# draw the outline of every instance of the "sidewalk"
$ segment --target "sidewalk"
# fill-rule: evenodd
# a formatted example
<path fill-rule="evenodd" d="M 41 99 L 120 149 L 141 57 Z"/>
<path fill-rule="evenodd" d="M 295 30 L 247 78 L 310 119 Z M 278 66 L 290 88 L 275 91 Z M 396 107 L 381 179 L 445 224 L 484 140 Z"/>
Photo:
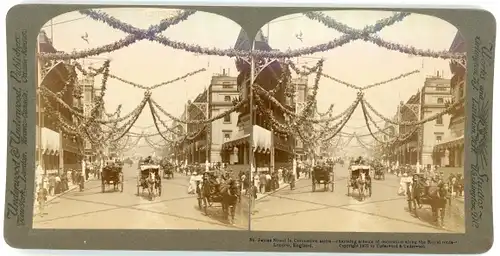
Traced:
<path fill-rule="evenodd" d="M 279 185 L 279 188 L 275 190 L 269 192 L 261 193 L 257 193 L 257 196 L 256 201 L 258 201 L 266 197 L 279 191 L 289 187 L 291 185 L 288 183 L 284 183 L 286 182 L 281 181 Z M 305 178 L 306 177 L 298 177 L 298 178 L 295 182 L 296 186 L 298 181 Z"/>
<path fill-rule="evenodd" d="M 60 197 L 68 193 L 73 191 L 78 188 L 79 188 L 79 184 L 73 185 L 72 182 L 69 186 L 68 190 L 65 191 L 61 193 L 54 195 L 48 195 L 45 203 L 45 207 L 47 207 L 50 203 L 52 201 L 59 197 Z M 37 215 L 39 210 L 38 205 L 38 203 L 35 203 L 34 206 L 34 215 Z M 84 183 L 87 183 L 91 181 L 97 180 L 97 178 L 92 177 L 88 177 L 90 178 Z"/>

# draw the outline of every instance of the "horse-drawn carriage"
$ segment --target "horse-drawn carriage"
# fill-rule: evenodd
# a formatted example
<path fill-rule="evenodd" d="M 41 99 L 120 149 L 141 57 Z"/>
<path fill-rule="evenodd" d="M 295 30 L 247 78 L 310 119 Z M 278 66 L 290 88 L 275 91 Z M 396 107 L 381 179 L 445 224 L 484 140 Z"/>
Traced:
<path fill-rule="evenodd" d="M 113 185 L 113 190 L 115 191 L 120 190 L 120 192 L 123 192 L 124 184 L 124 179 L 122 169 L 122 167 L 118 165 L 111 161 L 109 161 L 103 169 L 102 171 L 101 178 L 101 190 L 103 194 L 106 190 L 106 187 Z"/>
<path fill-rule="evenodd" d="M 175 167 L 172 163 L 168 162 L 163 162 L 162 161 L 161 166 L 163 170 L 163 178 L 169 179 L 173 179 L 174 177 L 174 171 Z"/>
<path fill-rule="evenodd" d="M 384 167 L 381 165 L 374 165 L 374 179 L 377 180 L 385 180 L 385 174 Z"/>
<path fill-rule="evenodd" d="M 361 201 L 365 199 L 367 191 L 370 198 L 372 194 L 371 174 L 371 170 L 370 166 L 366 165 L 351 165 L 349 169 L 350 173 L 349 172 L 349 177 L 347 181 L 347 186 L 348 190 L 347 195 L 351 197 L 351 191 L 357 190 L 358 192 L 359 198 Z"/>
<path fill-rule="evenodd" d="M 418 213 L 417 208 L 422 208 L 423 205 L 427 205 L 431 208 L 433 219 L 436 225 L 441 226 L 443 225 L 444 213 L 446 208 L 446 204 L 451 204 L 449 193 L 449 184 L 442 181 L 436 181 L 425 177 L 424 174 L 416 173 L 412 177 L 408 177 L 402 182 L 406 183 L 407 199 L 409 212 L 416 217 L 418 217 Z"/>
<path fill-rule="evenodd" d="M 204 173 L 202 179 L 197 181 L 196 188 L 198 206 L 200 210 L 203 209 L 205 214 L 208 215 L 208 208 L 214 206 L 214 203 L 220 203 L 225 217 L 232 225 L 234 223 L 236 207 L 240 200 L 241 195 L 239 185 L 236 179 L 229 178 L 228 175 L 224 181 L 219 181 L 212 170 Z"/>
<path fill-rule="evenodd" d="M 142 164 L 139 169 L 139 173 L 137 183 L 137 195 L 139 195 L 139 187 L 143 188 L 142 189 L 142 195 L 147 188 L 149 195 L 149 199 L 154 201 L 156 195 L 161 196 L 162 191 L 162 187 L 160 175 L 160 166 L 152 164 Z"/>
<path fill-rule="evenodd" d="M 334 179 L 333 166 L 327 165 L 323 165 L 325 166 L 317 166 L 313 167 L 312 176 L 311 177 L 312 183 L 312 191 L 315 192 L 318 184 L 323 184 L 324 186 L 324 191 L 327 191 L 329 186 L 331 187 L 331 192 L 335 191 L 334 190 Z"/>

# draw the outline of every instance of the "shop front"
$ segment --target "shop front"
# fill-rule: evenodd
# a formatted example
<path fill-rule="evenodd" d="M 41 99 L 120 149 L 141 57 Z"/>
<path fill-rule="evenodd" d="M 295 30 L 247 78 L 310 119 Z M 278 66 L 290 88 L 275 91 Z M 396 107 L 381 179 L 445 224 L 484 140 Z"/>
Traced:
<path fill-rule="evenodd" d="M 458 167 L 463 168 L 464 160 L 464 135 L 456 138 L 452 138 L 436 145 L 434 148 L 435 155 L 440 158 L 440 165 L 444 167 Z"/>

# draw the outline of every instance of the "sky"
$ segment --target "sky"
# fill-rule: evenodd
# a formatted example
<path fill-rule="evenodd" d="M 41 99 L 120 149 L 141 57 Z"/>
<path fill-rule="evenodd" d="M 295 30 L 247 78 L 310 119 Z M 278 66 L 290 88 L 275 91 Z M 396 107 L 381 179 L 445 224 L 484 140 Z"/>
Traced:
<path fill-rule="evenodd" d="M 451 77 L 448 61 L 411 56 L 382 48 L 368 42 L 356 41 L 327 52 L 297 58 L 298 63 L 312 66 L 321 58 L 325 58 L 324 73 L 350 83 L 362 86 L 389 79 L 404 73 L 419 69 L 421 73 L 365 91 L 365 97 L 380 113 L 390 118 L 394 116 L 399 102 L 407 99 L 422 87 L 426 76 L 433 75 L 438 71 L 443 72 L 446 79 Z M 180 116 L 188 99 L 193 99 L 208 86 L 212 75 L 226 69 L 233 76 L 237 75 L 233 58 L 210 56 L 198 56 L 192 53 L 166 47 L 154 42 L 141 41 L 128 47 L 87 60 L 78 60 L 83 64 L 99 67 L 106 57 L 111 59 L 110 73 L 122 78 L 147 86 L 173 79 L 202 68 L 207 68 L 207 71 L 169 85 L 154 90 L 152 98 L 156 101 L 169 113 Z M 125 33 L 81 15 L 77 12 L 71 12 L 56 17 L 42 28 L 53 40 L 55 48 L 60 51 L 81 50 L 107 44 L 125 37 Z M 457 30 L 452 24 L 435 17 L 417 14 L 412 14 L 399 23 L 383 29 L 378 35 L 385 40 L 413 46 L 417 48 L 440 51 L 449 49 Z M 203 46 L 225 49 L 233 47 L 241 28 L 238 24 L 222 16 L 204 12 L 197 12 L 186 20 L 166 30 L 163 35 L 175 40 Z M 271 48 L 283 50 L 292 49 L 320 44 L 341 36 L 342 34 L 300 14 L 293 14 L 275 19 L 263 27 L 262 32 L 269 37 Z M 327 110 L 330 104 L 335 104 L 334 115 L 344 110 L 355 99 L 357 91 L 323 77 L 320 82 L 317 99 L 320 112 Z M 110 78 L 105 101 L 107 112 L 112 112 L 122 103 L 122 113 L 128 113 L 137 106 L 143 97 L 144 91 Z M 134 26 L 145 29 L 163 19 L 172 15 L 176 10 L 170 9 L 139 9 L 113 8 L 103 10 L 113 16 Z M 327 11 L 327 15 L 354 28 L 360 29 L 392 14 L 386 11 Z M 368 133 L 359 107 L 343 131 L 363 135 Z M 151 126 L 152 120 L 149 110 L 143 112 L 132 131 L 138 132 L 145 127 Z M 350 145 L 355 151 L 361 148 L 354 138 Z M 312 86 L 315 77 L 311 74 L 308 82 Z M 363 143 L 370 143 L 370 137 L 363 137 Z M 81 38 L 88 33 L 88 43 Z M 149 127 L 146 132 L 154 132 L 156 129 Z M 100 86 L 100 76 L 94 86 Z M 297 34 L 302 34 L 302 40 L 297 39 Z M 158 138 L 150 140 L 161 142 Z"/>

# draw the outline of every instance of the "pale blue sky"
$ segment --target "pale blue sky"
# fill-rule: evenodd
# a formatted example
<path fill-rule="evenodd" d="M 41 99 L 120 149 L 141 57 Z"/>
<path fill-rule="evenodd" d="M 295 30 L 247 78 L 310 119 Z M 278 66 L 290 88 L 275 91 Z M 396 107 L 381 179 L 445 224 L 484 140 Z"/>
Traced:
<path fill-rule="evenodd" d="M 421 67 L 423 61 L 424 67 L 421 73 L 366 91 L 366 98 L 375 108 L 388 117 L 392 117 L 400 100 L 406 100 L 422 86 L 426 75 L 430 75 L 438 71 L 444 71 L 444 77 L 450 77 L 448 61 L 428 58 L 413 57 L 378 47 L 368 42 L 357 41 L 324 53 L 319 53 L 312 56 L 325 58 L 324 73 L 356 85 L 367 85 L 394 77 Z M 229 69 L 232 75 L 237 75 L 233 59 L 222 57 L 195 56 L 194 54 L 166 47 L 154 42 L 142 41 L 128 47 L 99 57 L 111 57 L 111 73 L 125 79 L 145 85 L 151 85 L 175 78 L 201 68 L 208 68 L 208 71 L 153 91 L 153 98 L 172 114 L 180 115 L 187 99 L 192 99 L 208 85 L 212 74 L 218 73 L 223 69 Z M 401 22 L 382 30 L 379 34 L 384 40 L 411 45 L 418 48 L 440 51 L 448 49 L 457 31 L 454 26 L 443 20 L 429 16 L 413 14 Z M 53 36 L 54 44 L 57 49 L 65 51 L 80 50 L 103 45 L 124 38 L 126 34 L 88 18 L 78 19 L 84 17 L 77 12 L 72 12 L 53 18 Z M 233 46 L 240 30 L 239 25 L 224 17 L 209 13 L 197 12 L 185 21 L 168 29 L 163 34 L 172 39 L 209 47 L 228 48 Z M 273 20 L 269 27 L 270 47 L 283 50 L 315 45 L 330 41 L 342 34 L 298 14 L 294 14 Z M 317 99 L 320 110 L 326 110 L 330 104 L 335 103 L 335 113 L 343 110 L 355 99 L 356 91 L 334 82 L 326 78 L 322 78 Z M 105 100 L 109 112 L 119 104 L 123 104 L 122 113 L 129 113 L 143 98 L 143 91 L 132 87 L 111 78 L 108 83 L 108 90 Z M 141 28 L 146 28 L 173 13 L 171 9 L 113 9 L 104 10 L 116 18 Z M 355 28 L 361 29 L 365 26 L 373 24 L 377 20 L 390 16 L 391 12 L 379 11 L 328 11 L 327 15 Z M 359 109 L 345 128 L 345 132 L 367 133 L 361 111 Z M 143 127 L 149 126 L 152 122 L 149 111 L 145 111 L 136 124 Z M 312 66 L 317 59 L 299 58 L 300 63 L 308 62 Z M 102 64 L 102 60 L 86 60 L 85 63 L 94 62 L 96 67 Z M 86 32 L 89 36 L 89 44 L 80 38 Z M 47 26 L 43 29 L 51 36 L 51 26 Z M 295 37 L 297 33 L 302 33 L 302 42 Z M 268 35 L 268 26 L 263 27 L 264 34 Z M 354 139 L 350 145 L 358 145 Z M 101 85 L 99 76 L 96 86 Z M 315 79 L 311 75 L 310 84 Z M 363 140 L 369 142 L 368 137 Z"/>

